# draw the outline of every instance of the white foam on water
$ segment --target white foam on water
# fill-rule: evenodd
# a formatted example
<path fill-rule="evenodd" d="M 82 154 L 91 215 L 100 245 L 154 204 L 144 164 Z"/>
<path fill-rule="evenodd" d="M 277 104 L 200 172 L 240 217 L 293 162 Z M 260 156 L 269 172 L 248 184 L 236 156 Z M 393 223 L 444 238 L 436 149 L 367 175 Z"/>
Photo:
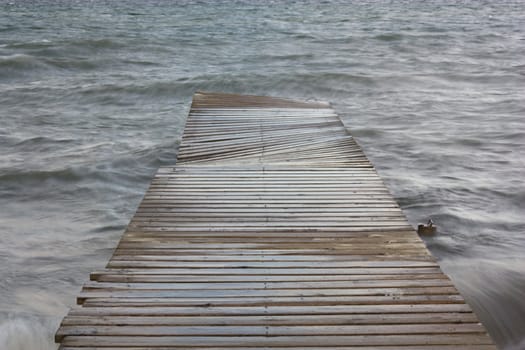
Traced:
<path fill-rule="evenodd" d="M 52 331 L 53 327 L 47 322 L 41 320 L 29 318 L 30 319 L 18 318 L 7 318 L 9 319 L 0 322 L 0 349 L 5 350 L 55 350 L 59 347 L 54 343 Z"/>

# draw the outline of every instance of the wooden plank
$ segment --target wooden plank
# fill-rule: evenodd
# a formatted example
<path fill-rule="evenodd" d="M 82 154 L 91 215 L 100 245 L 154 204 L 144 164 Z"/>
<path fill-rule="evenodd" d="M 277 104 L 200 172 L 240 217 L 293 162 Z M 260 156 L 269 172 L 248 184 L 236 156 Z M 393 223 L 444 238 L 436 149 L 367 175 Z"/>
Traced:
<path fill-rule="evenodd" d="M 332 276 L 316 275 L 311 276 L 299 275 L 255 276 L 202 276 L 184 276 L 167 274 L 163 275 L 133 274 L 134 273 L 114 272 L 110 269 L 107 273 L 91 274 L 91 280 L 102 282 L 150 283 L 182 283 L 186 282 L 193 283 L 206 283 L 210 282 L 225 283 L 229 283 L 242 282 L 246 283 L 255 282 L 288 282 L 292 281 L 297 282 L 313 282 L 336 281 L 351 281 L 366 280 L 370 281 L 383 280 L 400 280 L 404 279 L 408 280 L 417 279 L 446 279 L 442 273 L 413 275 L 336 275 Z"/>
<path fill-rule="evenodd" d="M 163 336 L 179 336 L 183 337 L 204 336 L 235 336 L 241 333 L 244 337 L 257 336 L 273 337 L 282 336 L 345 336 L 349 334 L 356 335 L 389 335 L 408 334 L 415 335 L 422 334 L 429 335 L 454 333 L 459 334 L 471 335 L 484 333 L 483 327 L 479 324 L 469 323 L 467 324 L 436 324 L 428 325 L 424 324 L 394 325 L 311 325 L 307 326 L 303 325 L 263 326 L 254 325 L 246 326 L 239 325 L 233 326 L 173 326 L 169 325 L 155 326 L 144 325 L 138 326 L 116 325 L 118 326 L 86 325 L 63 326 L 57 334 L 57 341 L 61 341 L 65 335 L 72 336 L 88 335 L 107 336 L 148 336 L 152 337 Z"/>
<path fill-rule="evenodd" d="M 464 299 L 459 295 L 434 295 L 430 294 L 408 295 L 401 294 L 357 296 L 333 296 L 329 295 L 307 296 L 298 295 L 292 296 L 262 296 L 243 298 L 238 296 L 228 297 L 215 297 L 211 298 L 207 296 L 201 298 L 197 296 L 191 297 L 170 297 L 172 292 L 157 291 L 153 292 L 117 292 L 88 292 L 80 293 L 76 300 L 79 305 L 94 306 L 196 306 L 204 307 L 213 306 L 226 306 L 231 307 L 248 306 L 317 305 L 321 306 L 338 305 L 371 305 L 402 304 L 406 305 L 419 304 L 436 304 L 465 303 Z"/>
<path fill-rule="evenodd" d="M 432 335 L 428 334 L 420 335 L 416 334 L 404 335 L 363 335 L 311 336 L 307 335 L 297 336 L 210 336 L 206 337 L 198 336 L 161 336 L 157 337 L 145 336 L 66 336 L 61 344 L 67 346 L 85 346 L 89 344 L 95 347 L 129 347 L 138 346 L 191 348 L 196 347 L 206 348 L 213 347 L 284 347 L 296 346 L 296 348 L 309 347 L 374 346 L 437 345 L 491 345 L 492 341 L 486 334 L 442 334 Z"/>
<path fill-rule="evenodd" d="M 463 313 L 473 315 L 470 307 L 464 303 L 447 304 L 435 303 L 413 304 L 408 307 L 402 304 L 344 305 L 291 305 L 247 306 L 229 307 L 205 306 L 193 307 L 172 305 L 168 306 L 125 306 L 83 307 L 73 308 L 70 312 L 70 316 L 93 316 L 97 317 L 108 316 L 138 316 L 142 317 L 155 316 L 242 316 L 297 315 L 343 315 L 366 314 L 383 315 L 407 313 L 409 314 L 416 313 L 430 316 L 436 313 Z"/>
<path fill-rule="evenodd" d="M 235 316 L 227 315 L 203 317 L 199 315 L 187 316 L 144 316 L 140 317 L 118 316 L 72 316 L 67 318 L 62 322 L 63 326 L 93 325 L 110 326 L 131 326 L 135 325 L 164 326 L 170 325 L 187 326 L 205 325 L 210 326 L 223 326 L 270 325 L 274 326 L 285 325 L 378 325 L 401 324 L 405 325 L 416 324 L 474 324 L 479 325 L 475 316 L 470 313 L 461 313 L 443 312 L 445 313 L 421 314 L 414 313 L 398 314 L 361 314 L 327 315 L 320 314 L 314 315 L 283 315 Z"/>
<path fill-rule="evenodd" d="M 483 345 L 477 344 L 475 345 L 427 345 L 405 346 L 382 346 L 379 348 L 376 346 L 372 347 L 366 346 L 351 347 L 345 346 L 342 347 L 338 346 L 336 350 L 494 350 L 496 349 L 494 345 Z M 325 347 L 321 346 L 281 347 L 252 346 L 248 347 L 235 347 L 236 350 L 301 350 L 305 349 L 312 350 L 332 350 L 335 348 L 331 346 Z M 93 350 L 97 349 L 112 350 L 122 350 L 122 347 L 86 347 L 62 346 L 60 350 Z M 191 349 L 222 350 L 231 350 L 233 347 L 212 347 L 206 346 L 205 348 L 193 347 Z M 127 345 L 126 348 L 136 350 L 152 350 L 152 347 L 146 347 Z M 162 346 L 162 350 L 182 349 L 175 345 L 173 346 Z"/>
<path fill-rule="evenodd" d="M 106 268 L 92 273 L 78 296 L 79 306 L 70 310 L 55 335 L 63 350 L 128 349 L 289 350 L 309 349 L 398 350 L 494 350 L 495 346 L 474 313 L 439 267 L 411 226 L 360 147 L 328 104 L 320 102 L 303 102 L 267 97 L 209 93 L 196 93 L 180 146 L 177 164 L 159 169 Z"/>

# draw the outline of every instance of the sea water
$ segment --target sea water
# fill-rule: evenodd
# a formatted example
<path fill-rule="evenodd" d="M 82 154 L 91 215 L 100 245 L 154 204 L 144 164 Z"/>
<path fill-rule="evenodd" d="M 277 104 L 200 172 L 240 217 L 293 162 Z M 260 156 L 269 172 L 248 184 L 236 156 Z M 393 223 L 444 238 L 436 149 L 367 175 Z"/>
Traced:
<path fill-rule="evenodd" d="M 270 95 L 330 101 L 377 168 L 413 226 L 431 217 L 439 227 L 439 234 L 424 240 L 502 349 L 525 349 L 525 5 L 524 1 L 180 1 L 101 1 L 0 0 L 0 349 L 55 349 L 52 336 L 91 270 L 103 268 L 159 165 L 175 164 L 177 147 L 194 90 Z"/>

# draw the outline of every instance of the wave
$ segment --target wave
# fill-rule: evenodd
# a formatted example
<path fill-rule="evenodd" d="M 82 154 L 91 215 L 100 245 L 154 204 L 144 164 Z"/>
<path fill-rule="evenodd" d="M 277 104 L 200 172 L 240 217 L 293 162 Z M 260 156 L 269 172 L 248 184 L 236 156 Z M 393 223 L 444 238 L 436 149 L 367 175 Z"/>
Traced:
<path fill-rule="evenodd" d="M 45 67 L 45 63 L 38 58 L 34 56 L 26 54 L 15 54 L 11 55 L 5 56 L 0 56 L 0 72 L 5 71 L 16 69 L 24 69 L 22 70 L 31 69 Z"/>
<path fill-rule="evenodd" d="M 98 147 L 105 146 L 107 143 L 97 143 L 74 148 L 62 155 L 62 159 L 56 158 L 51 166 L 46 169 L 38 168 L 33 168 L 26 163 L 22 167 L 0 168 L 0 183 L 6 185 L 10 184 L 18 186 L 41 183 L 48 181 L 59 183 L 73 183 L 88 179 L 94 181 L 108 181 L 118 176 L 122 181 L 143 181 L 151 176 L 152 172 L 160 166 L 175 164 L 177 144 L 175 140 L 164 143 L 150 145 L 130 147 L 117 155 L 114 153 L 104 154 L 101 159 L 85 157 L 81 154 L 89 155 Z M 24 146 L 34 146 L 37 141 L 44 138 L 36 137 L 25 141 Z M 134 172 L 129 171 L 134 168 Z"/>
<path fill-rule="evenodd" d="M 15 170 L 11 171 L 3 170 L 4 174 L 0 174 L 0 182 L 6 186 L 9 182 L 18 185 L 32 183 L 41 183 L 50 180 L 58 181 L 62 183 L 76 182 L 87 176 L 92 176 L 92 174 L 86 173 L 86 169 L 80 168 L 70 168 L 66 168 L 54 170 Z"/>
<path fill-rule="evenodd" d="M 0 33 L 7 32 L 15 32 L 19 30 L 20 28 L 18 26 L 12 25 L 5 25 L 1 27 L 0 28 Z"/>
<path fill-rule="evenodd" d="M 403 39 L 403 35 L 401 34 L 394 33 L 391 33 L 387 34 L 382 34 L 374 36 L 374 39 L 381 41 L 391 42 L 394 41 L 399 41 Z"/>
<path fill-rule="evenodd" d="M 71 54 L 73 49 L 74 50 L 82 49 L 80 50 L 117 49 L 125 47 L 126 43 L 109 38 L 95 39 L 90 39 L 76 38 L 78 39 L 62 40 L 53 40 L 43 39 L 38 41 L 18 42 L 5 45 L 5 49 L 16 50 L 25 50 L 35 54 L 48 54 L 57 56 L 66 54 Z"/>
<path fill-rule="evenodd" d="M 258 55 L 257 57 L 257 61 L 267 61 L 272 60 L 270 61 L 279 60 L 285 60 L 294 61 L 304 59 L 310 59 L 315 58 L 315 55 L 311 53 L 277 53 L 273 54 L 268 54 Z"/>
<path fill-rule="evenodd" d="M 384 133 L 383 131 L 378 129 L 364 128 L 352 128 L 351 131 L 353 136 L 357 138 L 364 137 L 374 138 L 378 138 L 382 136 Z M 350 123 L 347 124 L 351 125 Z"/>
<path fill-rule="evenodd" d="M 231 92 L 232 93 L 243 93 L 284 96 L 291 98 L 333 100 L 338 101 L 339 97 L 348 98 L 349 92 L 355 92 L 375 86 L 378 82 L 375 78 L 365 75 L 342 72 L 319 72 L 305 73 L 293 72 L 274 72 L 266 74 L 256 73 L 252 74 L 242 73 L 233 75 L 229 74 L 212 75 L 210 74 L 198 75 L 177 83 L 178 90 L 191 92 L 198 90 Z"/>
<path fill-rule="evenodd" d="M 35 136 L 19 141 L 12 146 L 17 148 L 19 150 L 25 150 L 26 148 L 30 151 L 34 151 L 35 147 L 42 147 L 43 144 L 47 145 L 54 144 L 61 145 L 73 143 L 76 141 L 71 138 L 63 138 L 59 139 L 45 136 Z"/>
<path fill-rule="evenodd" d="M 50 325 L 51 322 L 44 322 L 40 320 L 30 318 L 8 317 L 7 320 L 0 323 L 0 348 L 4 350 L 55 350 L 59 347 L 54 343 L 52 329 L 56 328 L 56 325 Z"/>
<path fill-rule="evenodd" d="M 34 51 L 43 50 L 54 46 L 54 45 L 51 41 L 46 39 L 36 41 L 32 41 L 16 42 L 8 44 L 5 44 L 5 48 L 13 50 L 21 50 Z"/>
<path fill-rule="evenodd" d="M 82 71 L 89 70 L 102 69 L 116 61 L 107 56 L 101 56 L 93 55 L 93 51 L 120 49 L 125 45 L 115 40 L 107 39 L 86 39 L 66 42 L 51 42 L 47 40 L 35 42 L 11 44 L 4 47 L 5 50 L 11 51 L 24 51 L 24 53 L 18 53 L 0 56 L 0 78 L 14 78 L 27 75 L 32 74 L 36 71 L 43 71 L 78 70 Z M 140 64 L 148 64 L 148 62 L 144 62 L 136 61 Z"/>
<path fill-rule="evenodd" d="M 56 44 L 69 50 L 74 49 L 89 50 L 114 49 L 118 49 L 122 48 L 126 46 L 126 44 L 120 41 L 114 39 L 106 38 L 99 39 L 81 39 L 73 40 L 65 42 L 60 42 L 56 43 Z"/>
<path fill-rule="evenodd" d="M 525 343 L 525 338 L 523 330 L 512 325 L 522 323 L 525 312 L 525 306 L 522 302 L 525 298 L 525 266 L 522 259 L 515 259 L 511 257 L 504 257 L 499 260 L 476 258 L 464 258 L 446 259 L 441 262 L 441 266 L 446 273 L 451 272 L 450 274 L 456 286 L 474 310 L 482 322 L 486 326 L 494 340 L 506 350 L 522 350 Z M 506 307 L 502 308 L 498 300 L 505 300 Z"/>
<path fill-rule="evenodd" d="M 102 69 L 108 61 L 103 59 L 99 59 L 75 57 L 68 58 L 64 55 L 55 58 L 51 57 L 43 57 L 26 54 L 15 54 L 7 56 L 0 56 L 0 79 L 7 79 L 29 77 L 36 78 L 35 73 L 51 73 L 56 74 L 62 71 L 88 71 L 98 69 Z"/>
<path fill-rule="evenodd" d="M 67 70 L 78 70 L 85 71 L 89 70 L 102 69 L 109 61 L 104 59 L 82 58 L 69 58 L 71 59 L 63 58 L 47 58 L 43 60 L 48 66 L 58 69 Z"/>

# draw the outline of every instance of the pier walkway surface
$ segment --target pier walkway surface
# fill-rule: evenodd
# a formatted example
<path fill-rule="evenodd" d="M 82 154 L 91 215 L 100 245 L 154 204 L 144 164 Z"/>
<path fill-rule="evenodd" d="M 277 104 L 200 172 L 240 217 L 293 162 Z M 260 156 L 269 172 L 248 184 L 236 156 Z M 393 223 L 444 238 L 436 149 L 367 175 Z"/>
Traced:
<path fill-rule="evenodd" d="M 483 326 L 430 254 L 358 145 L 328 104 L 299 102 L 265 97 L 196 93 L 189 114 L 176 165 L 160 168 L 106 268 L 92 273 L 79 295 L 78 304 L 64 319 L 55 337 L 63 350 L 113 349 L 229 349 L 318 350 L 325 349 L 436 350 L 481 350 L 496 349 Z"/>

